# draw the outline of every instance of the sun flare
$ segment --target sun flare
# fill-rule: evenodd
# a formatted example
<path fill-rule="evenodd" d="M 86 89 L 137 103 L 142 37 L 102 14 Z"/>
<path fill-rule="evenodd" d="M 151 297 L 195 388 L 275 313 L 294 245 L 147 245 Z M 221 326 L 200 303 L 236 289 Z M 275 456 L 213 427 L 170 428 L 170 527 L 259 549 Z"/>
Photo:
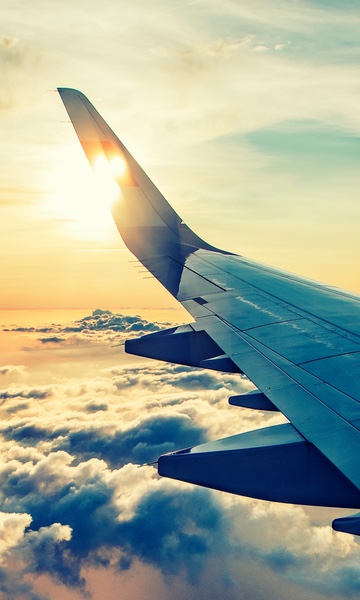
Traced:
<path fill-rule="evenodd" d="M 99 154 L 95 159 L 92 166 L 94 183 L 97 191 L 104 198 L 103 203 L 111 206 L 118 198 L 121 192 L 118 184 L 116 180 L 120 175 L 117 173 L 120 173 L 119 169 L 122 169 L 122 175 L 125 171 L 125 165 L 117 155 L 109 160 L 104 154 Z M 120 164 L 115 160 L 119 158 Z"/>
<path fill-rule="evenodd" d="M 123 177 L 125 175 L 127 167 L 125 162 L 119 155 L 115 155 L 110 159 L 109 164 L 110 170 L 114 177 L 119 178 Z"/>
<path fill-rule="evenodd" d="M 121 157 L 115 156 L 108 160 L 104 154 L 100 154 L 95 158 L 92 169 L 85 159 L 79 158 L 78 148 L 70 146 L 62 149 L 61 156 L 56 158 L 56 168 L 48 177 L 46 184 L 46 203 L 43 208 L 45 215 L 62 223 L 68 235 L 78 238 L 95 239 L 106 239 L 114 233 L 114 226 L 111 213 L 112 204 L 121 197 L 121 191 L 117 181 L 126 172 L 126 165 Z"/>

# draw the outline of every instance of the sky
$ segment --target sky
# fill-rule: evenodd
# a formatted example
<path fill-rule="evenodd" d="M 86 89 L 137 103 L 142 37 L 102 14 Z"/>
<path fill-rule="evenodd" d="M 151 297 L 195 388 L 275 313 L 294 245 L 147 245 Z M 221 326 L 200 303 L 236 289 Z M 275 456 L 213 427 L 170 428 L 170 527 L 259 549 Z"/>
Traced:
<path fill-rule="evenodd" d="M 186 222 L 210 243 L 282 268 L 355 291 L 360 291 L 359 271 L 356 267 L 360 245 L 357 227 L 359 220 L 359 57 L 358 34 L 360 12 L 356 2 L 273 1 L 204 1 L 154 0 L 127 2 L 113 0 L 57 3 L 34 0 L 29 3 L 5 0 L 2 5 L 0 44 L 0 123 L 1 129 L 0 222 L 2 309 L 126 307 L 175 307 L 174 302 L 155 281 L 147 281 L 145 299 L 142 285 L 100 195 L 58 94 L 52 91 L 61 86 L 78 88 L 88 96 Z"/>
<path fill-rule="evenodd" d="M 123 354 L 123 340 L 189 320 L 188 316 L 154 279 L 143 279 L 112 222 L 105 197 L 93 176 L 55 88 L 74 87 L 85 93 L 185 221 L 209 243 L 311 278 L 360 292 L 359 184 L 360 180 L 359 45 L 360 7 L 356 1 L 250 0 L 123 0 L 84 1 L 2 0 L 0 30 L 0 283 L 0 600 L 79 600 L 85 597 L 129 600 L 225 598 L 229 600 L 313 600 L 357 598 L 360 591 L 360 549 L 358 539 L 332 531 L 330 522 L 345 511 L 273 504 L 220 493 L 158 477 L 152 462 L 163 452 L 281 422 L 281 417 L 228 406 L 227 397 L 252 388 L 242 377 L 148 361 Z"/>

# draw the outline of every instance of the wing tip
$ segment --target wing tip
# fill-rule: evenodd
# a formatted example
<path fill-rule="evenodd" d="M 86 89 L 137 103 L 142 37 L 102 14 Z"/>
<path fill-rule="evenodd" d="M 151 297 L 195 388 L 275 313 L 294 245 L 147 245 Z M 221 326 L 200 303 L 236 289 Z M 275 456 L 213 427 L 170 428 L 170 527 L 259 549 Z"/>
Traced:
<path fill-rule="evenodd" d="M 74 88 L 66 87 L 57 87 L 57 90 L 60 96 L 63 100 L 66 98 L 76 97 L 77 96 L 87 100 L 86 96 L 79 90 Z"/>
<path fill-rule="evenodd" d="M 57 89 L 59 93 L 68 92 L 72 92 L 81 93 L 80 90 L 74 88 L 68 87 L 58 86 Z"/>

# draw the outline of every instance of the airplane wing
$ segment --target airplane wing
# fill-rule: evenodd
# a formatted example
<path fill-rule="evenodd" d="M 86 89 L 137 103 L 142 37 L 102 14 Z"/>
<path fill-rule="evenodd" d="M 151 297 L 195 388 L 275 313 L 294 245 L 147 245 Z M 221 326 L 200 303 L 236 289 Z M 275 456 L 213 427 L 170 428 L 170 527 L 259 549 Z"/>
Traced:
<path fill-rule="evenodd" d="M 125 244 L 141 262 L 186 309 L 194 319 L 192 323 L 127 341 L 124 349 L 130 353 L 192 366 L 245 374 L 256 387 L 255 391 L 230 398 L 230 404 L 261 410 L 281 411 L 290 422 L 241 434 L 160 456 L 157 469 L 161 475 L 232 493 L 281 502 L 360 509 L 360 296 L 293 275 L 213 247 L 196 235 L 181 219 L 85 96 L 80 91 L 59 87 L 59 92 L 84 150 L 91 164 L 101 154 L 109 163 L 115 158 L 123 162 L 122 174 L 114 177 L 119 187 L 119 196 L 113 207 L 113 217 Z M 333 523 L 334 529 L 360 535 L 360 513 L 337 519 Z"/>

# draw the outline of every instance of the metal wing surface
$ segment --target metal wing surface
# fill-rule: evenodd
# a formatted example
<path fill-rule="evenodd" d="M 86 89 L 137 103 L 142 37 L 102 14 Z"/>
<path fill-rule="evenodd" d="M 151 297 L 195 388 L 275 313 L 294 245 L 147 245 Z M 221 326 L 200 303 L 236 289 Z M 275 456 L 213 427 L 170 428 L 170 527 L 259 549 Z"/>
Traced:
<path fill-rule="evenodd" d="M 126 342 L 126 351 L 144 356 L 222 371 L 244 373 L 257 388 L 254 392 L 231 398 L 230 404 L 264 410 L 280 410 L 290 422 L 242 434 L 161 456 L 158 462 L 159 474 L 230 492 L 277 501 L 351 508 L 360 508 L 360 297 L 356 295 L 268 267 L 209 245 L 194 233 L 180 218 L 84 95 L 75 89 L 58 89 L 90 164 L 100 154 L 110 161 L 116 156 L 127 164 L 124 173 L 116 179 L 120 195 L 113 208 L 113 216 L 120 233 L 129 249 L 194 318 L 195 322 Z M 360 517 L 356 515 L 334 520 L 334 529 L 360 534 Z"/>

